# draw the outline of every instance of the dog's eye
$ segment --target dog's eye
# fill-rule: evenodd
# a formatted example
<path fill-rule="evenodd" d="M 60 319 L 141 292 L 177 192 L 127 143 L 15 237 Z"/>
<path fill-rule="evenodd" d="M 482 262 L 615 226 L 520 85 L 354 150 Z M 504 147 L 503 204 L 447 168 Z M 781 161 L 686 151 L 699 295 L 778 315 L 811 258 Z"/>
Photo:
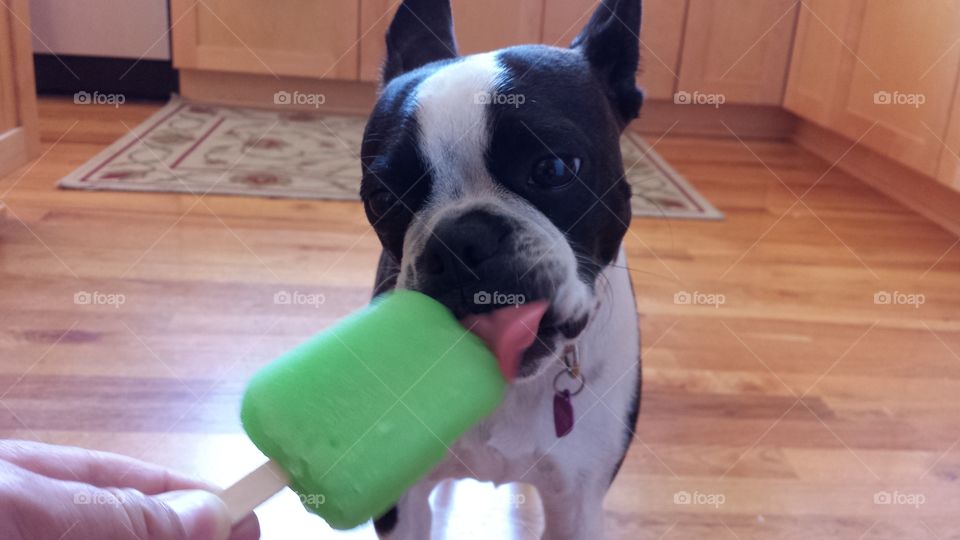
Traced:
<path fill-rule="evenodd" d="M 371 194 L 367 199 L 367 205 L 371 213 L 376 217 L 381 218 L 389 213 L 396 208 L 400 206 L 399 201 L 389 190 L 381 189 Z"/>
<path fill-rule="evenodd" d="M 563 187 L 569 184 L 576 178 L 579 173 L 581 165 L 580 158 L 569 156 L 553 156 L 539 161 L 535 164 L 531 173 L 530 181 L 540 187 L 555 189 Z"/>

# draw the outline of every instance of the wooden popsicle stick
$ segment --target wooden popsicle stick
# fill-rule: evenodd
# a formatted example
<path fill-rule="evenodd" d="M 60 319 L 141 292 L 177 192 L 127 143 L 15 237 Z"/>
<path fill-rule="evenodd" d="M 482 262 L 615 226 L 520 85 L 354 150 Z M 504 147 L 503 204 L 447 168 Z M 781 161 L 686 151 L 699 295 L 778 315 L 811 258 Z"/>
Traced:
<path fill-rule="evenodd" d="M 289 485 L 289 478 L 286 472 L 271 459 L 222 492 L 220 496 L 227 506 L 232 523 L 236 524 L 256 508 L 267 500 Z"/>

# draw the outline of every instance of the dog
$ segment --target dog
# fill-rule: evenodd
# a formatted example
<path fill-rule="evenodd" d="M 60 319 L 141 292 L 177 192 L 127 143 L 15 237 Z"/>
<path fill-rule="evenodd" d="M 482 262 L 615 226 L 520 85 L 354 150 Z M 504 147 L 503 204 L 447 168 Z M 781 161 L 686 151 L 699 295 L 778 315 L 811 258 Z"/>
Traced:
<path fill-rule="evenodd" d="M 550 540 L 599 540 L 604 526 L 602 503 L 633 439 L 640 401 L 640 340 L 635 300 L 622 246 L 631 218 L 631 189 L 625 179 L 619 143 L 622 131 L 638 115 L 644 99 L 635 82 L 639 58 L 640 0 L 603 0 L 570 48 L 524 45 L 468 56 L 457 55 L 450 0 L 405 0 L 389 27 L 380 94 L 363 137 L 361 196 L 367 216 L 382 245 L 374 295 L 396 288 L 420 291 L 440 301 L 459 318 L 498 309 L 499 299 L 550 302 L 533 343 L 523 354 L 518 373 L 499 409 L 452 445 L 446 459 L 373 524 L 382 539 L 429 540 L 432 519 L 428 496 L 442 480 L 470 477 L 495 483 L 526 482 L 538 488 L 546 521 L 544 537 Z"/>

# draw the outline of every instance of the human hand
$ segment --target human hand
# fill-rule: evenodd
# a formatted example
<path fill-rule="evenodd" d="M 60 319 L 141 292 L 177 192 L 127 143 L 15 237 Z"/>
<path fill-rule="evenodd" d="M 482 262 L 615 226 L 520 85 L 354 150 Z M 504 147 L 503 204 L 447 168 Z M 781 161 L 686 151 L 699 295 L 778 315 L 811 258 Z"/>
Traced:
<path fill-rule="evenodd" d="M 232 529 L 225 505 L 213 492 L 212 487 L 157 466 L 114 454 L 21 441 L 0 441 L 0 538 L 12 540 L 257 540 L 260 535 L 259 524 L 253 513 Z"/>

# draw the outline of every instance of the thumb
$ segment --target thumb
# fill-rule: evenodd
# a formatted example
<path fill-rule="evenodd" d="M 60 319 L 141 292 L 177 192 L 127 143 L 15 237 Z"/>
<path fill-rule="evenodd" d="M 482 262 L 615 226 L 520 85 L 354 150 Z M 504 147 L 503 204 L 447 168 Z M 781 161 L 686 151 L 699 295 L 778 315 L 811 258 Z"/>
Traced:
<path fill-rule="evenodd" d="M 192 490 L 167 493 L 154 498 L 171 510 L 182 528 L 184 540 L 225 540 L 230 536 L 231 522 L 227 507 L 221 499 L 210 492 L 198 490 Z M 157 540 L 166 540 L 166 537 L 157 537 Z M 144 540 L 155 540 L 153 536 Z"/>

